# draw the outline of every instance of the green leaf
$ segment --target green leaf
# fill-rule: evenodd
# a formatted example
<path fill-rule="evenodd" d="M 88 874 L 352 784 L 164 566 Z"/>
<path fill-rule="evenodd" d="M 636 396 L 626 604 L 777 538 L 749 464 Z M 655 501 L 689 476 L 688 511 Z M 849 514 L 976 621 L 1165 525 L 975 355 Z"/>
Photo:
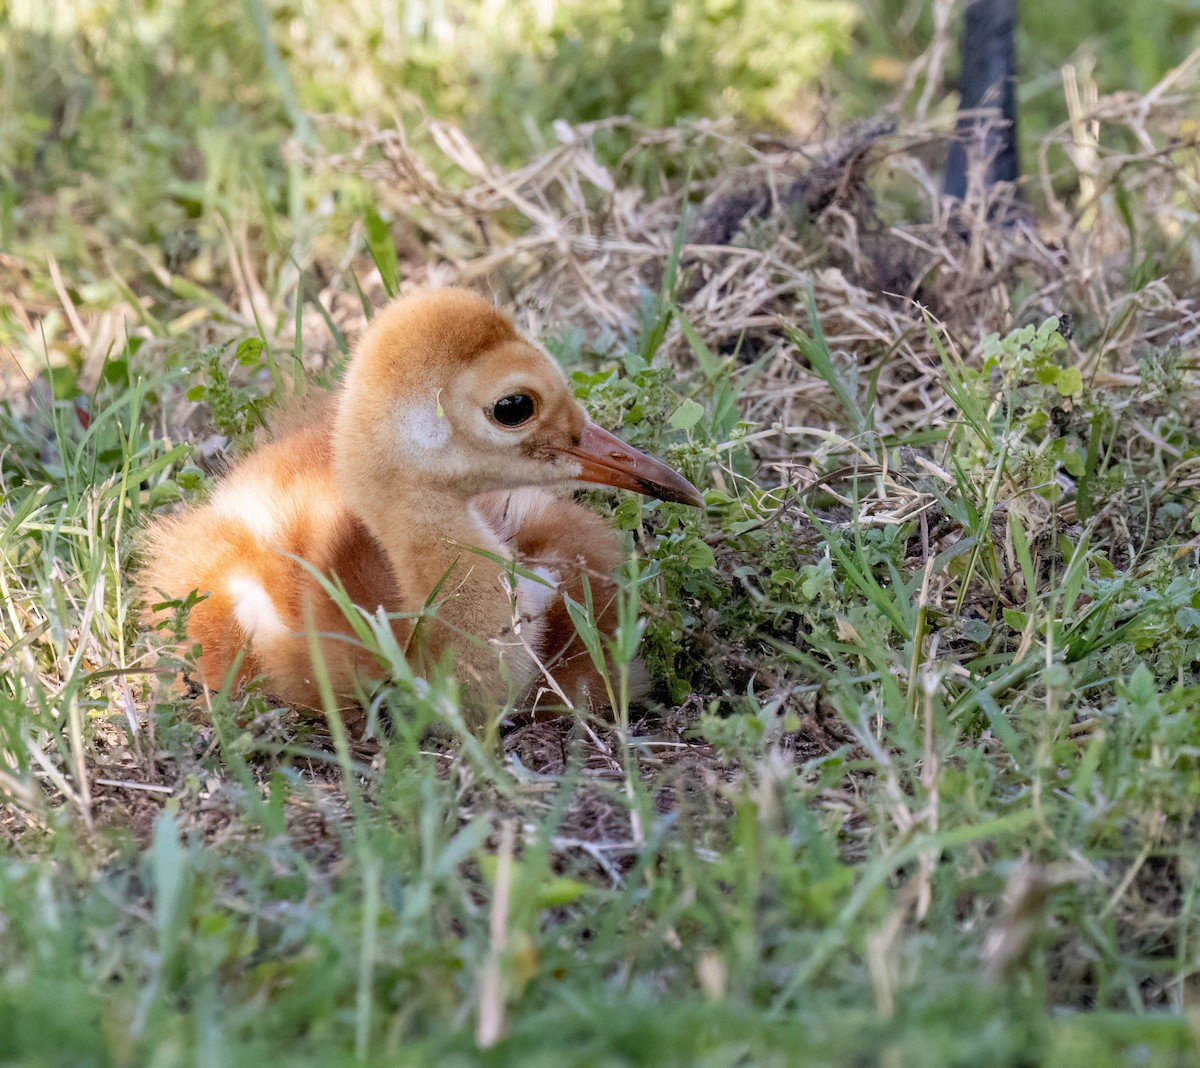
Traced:
<path fill-rule="evenodd" d="M 805 294 L 810 328 L 812 332 L 811 338 L 796 327 L 785 325 L 785 331 L 815 372 L 826 382 L 850 417 L 856 431 L 866 430 L 867 420 L 859 406 L 852 386 L 844 382 L 835 364 L 819 319 L 813 290 L 810 284 Z"/>
<path fill-rule="evenodd" d="M 244 339 L 239 343 L 235 352 L 235 357 L 238 363 L 244 367 L 253 366 L 259 362 L 264 346 L 261 338 L 255 337 L 249 337 Z"/>
<path fill-rule="evenodd" d="M 74 367 L 67 365 L 48 367 L 46 373 L 51 385 L 54 400 L 67 400 L 73 398 L 79 393 L 78 384 L 78 373 Z"/>
<path fill-rule="evenodd" d="M 989 639 L 992 633 L 992 628 L 983 619 L 961 619 L 958 624 L 959 631 L 966 639 L 977 644 L 981 644 Z"/>
<path fill-rule="evenodd" d="M 1063 465 L 1069 474 L 1076 478 L 1082 477 L 1085 471 L 1085 458 L 1080 450 L 1073 450 L 1064 454 L 1062 458 Z"/>
<path fill-rule="evenodd" d="M 179 501 L 182 495 L 178 485 L 173 479 L 166 479 L 151 487 L 148 499 L 148 507 L 152 510 Z"/>
<path fill-rule="evenodd" d="M 194 465 L 188 465 L 181 469 L 176 476 L 176 480 L 180 488 L 190 491 L 198 490 L 204 486 L 205 476 L 202 469 Z"/>
<path fill-rule="evenodd" d="M 1028 538 L 1020 516 L 1014 511 L 1009 511 L 1009 528 L 1026 592 L 1030 594 L 1037 589 L 1037 578 L 1032 559 Z M 1013 629 L 1023 629 L 1024 621 L 1020 626 Z"/>
<path fill-rule="evenodd" d="M 1070 368 L 1062 369 L 1057 381 L 1056 387 L 1059 393 L 1064 396 L 1076 396 L 1083 392 L 1083 380 L 1081 370 L 1075 366 Z"/>
<path fill-rule="evenodd" d="M 589 891 L 589 887 L 585 884 L 576 880 L 564 877 L 559 877 L 550 879 L 536 890 L 535 901 L 537 909 L 556 908 L 566 906 L 577 900 Z"/>
<path fill-rule="evenodd" d="M 389 298 L 396 296 L 399 290 L 399 279 L 400 273 L 397 253 L 388 224 L 376 210 L 372 209 L 367 212 L 365 230 L 367 247 L 379 272 L 382 284 Z"/>
<path fill-rule="evenodd" d="M 715 557 L 710 547 L 698 536 L 693 536 L 688 538 L 682 547 L 684 556 L 690 566 L 694 569 L 712 569 L 716 563 Z"/>
<path fill-rule="evenodd" d="M 1003 610 L 1004 619 L 1007 624 L 1014 632 L 1023 633 L 1028 621 L 1028 615 L 1024 612 L 1011 608 L 1007 608 Z"/>
<path fill-rule="evenodd" d="M 675 429 L 689 429 L 696 425 L 704 414 L 703 406 L 691 398 L 684 400 L 669 419 L 669 425 Z"/>
<path fill-rule="evenodd" d="M 106 383 L 114 385 L 123 385 L 128 386 L 130 382 L 129 369 L 129 363 L 127 358 L 121 357 L 107 360 L 103 368 L 102 377 Z"/>
<path fill-rule="evenodd" d="M 178 822 L 173 812 L 165 811 L 155 821 L 152 846 L 150 853 L 154 892 L 153 897 L 153 920 L 158 939 L 159 952 L 164 960 L 170 960 L 178 943 L 181 929 L 178 921 L 184 895 L 187 854 L 181 842 Z"/>
<path fill-rule="evenodd" d="M 684 335 L 706 379 L 711 382 L 717 378 L 721 372 L 723 367 L 721 359 L 712 352 L 689 321 L 681 314 L 677 313 L 677 320 Z"/>
<path fill-rule="evenodd" d="M 1035 371 L 1035 378 L 1038 383 L 1045 385 L 1050 385 L 1059 386 L 1064 371 L 1055 364 L 1045 363 L 1038 366 Z"/>

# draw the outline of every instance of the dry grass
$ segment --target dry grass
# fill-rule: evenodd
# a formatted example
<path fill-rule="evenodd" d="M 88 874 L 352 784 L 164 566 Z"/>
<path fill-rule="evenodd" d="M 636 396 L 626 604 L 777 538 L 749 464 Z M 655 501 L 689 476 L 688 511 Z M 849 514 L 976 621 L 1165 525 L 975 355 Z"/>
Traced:
<path fill-rule="evenodd" d="M 1193 292 L 1200 251 L 1190 233 L 1196 222 L 1195 136 L 1188 133 L 1200 88 L 1200 58 L 1194 56 L 1143 97 L 1125 93 L 1093 100 L 1044 141 L 1027 192 L 1042 202 L 1033 213 L 1007 187 L 973 188 L 962 205 L 942 200 L 939 169 L 946 144 L 945 120 L 920 124 L 880 120 L 823 142 L 800 145 L 747 141 L 725 125 L 701 122 L 682 130 L 644 131 L 626 160 L 613 169 L 602 164 L 594 140 L 623 119 L 557 129 L 559 146 L 515 172 L 494 167 L 454 126 L 427 117 L 411 131 L 335 122 L 358 146 L 351 152 L 316 158 L 297 153 L 308 164 L 369 180 L 399 221 L 412 282 L 478 284 L 525 312 L 535 330 L 576 324 L 593 337 L 624 333 L 646 293 L 658 291 L 681 218 L 688 218 L 680 310 L 714 351 L 772 357 L 747 394 L 746 416 L 764 426 L 828 428 L 835 401 L 778 327 L 806 320 L 805 291 L 811 286 L 830 349 L 865 380 L 881 362 L 876 422 L 881 433 L 898 434 L 945 418 L 951 404 L 937 386 L 940 367 L 924 311 L 969 355 L 983 335 L 1066 312 L 1098 331 L 1076 339 L 1072 355 L 1100 376 L 1136 376 L 1140 354 L 1172 343 L 1187 348 L 1200 336 L 1200 310 Z M 1181 241 L 1185 248 L 1168 273 L 1133 293 L 1115 292 L 1134 262 Z M 633 163 L 655 169 L 666 192 L 654 198 L 626 184 Z M 689 362 L 687 339 L 674 323 L 663 346 L 673 360 Z M 1122 214 L 1131 200 L 1138 205 L 1139 229 L 1133 233 Z"/>

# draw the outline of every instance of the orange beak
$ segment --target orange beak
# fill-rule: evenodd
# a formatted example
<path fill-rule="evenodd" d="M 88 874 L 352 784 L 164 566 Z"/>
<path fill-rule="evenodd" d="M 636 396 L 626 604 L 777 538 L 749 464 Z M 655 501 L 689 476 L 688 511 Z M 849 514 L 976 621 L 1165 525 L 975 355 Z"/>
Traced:
<path fill-rule="evenodd" d="M 633 448 L 589 419 L 584 422 L 580 442 L 575 446 L 560 451 L 580 465 L 579 481 L 626 489 L 667 501 L 703 507 L 705 500 L 690 482 L 667 465 Z"/>

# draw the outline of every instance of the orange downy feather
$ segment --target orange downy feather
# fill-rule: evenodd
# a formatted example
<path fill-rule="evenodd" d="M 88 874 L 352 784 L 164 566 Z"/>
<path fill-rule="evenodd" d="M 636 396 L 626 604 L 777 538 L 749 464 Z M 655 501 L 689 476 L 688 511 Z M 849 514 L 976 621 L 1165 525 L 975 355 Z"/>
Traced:
<path fill-rule="evenodd" d="M 696 489 L 669 468 L 627 447 L 589 422 L 551 359 L 517 334 L 508 319 L 480 298 L 460 290 L 439 290 L 396 301 L 377 316 L 351 360 L 346 380 L 336 391 L 305 406 L 221 479 L 209 500 L 151 524 L 140 581 L 146 605 L 205 594 L 189 613 L 187 637 L 202 646 L 198 666 L 205 686 L 220 688 L 241 656 L 236 682 L 264 674 L 269 692 L 300 706 L 319 706 L 307 627 L 313 627 L 335 693 L 344 698 L 382 673 L 382 666 L 356 639 L 342 611 L 298 559 L 342 583 L 354 604 L 394 614 L 393 630 L 403 648 L 412 634 L 412 619 L 438 584 L 438 606 L 411 655 L 419 668 L 451 652 L 465 687 L 468 716 L 477 727 L 536 683 L 543 666 L 572 701 L 605 693 L 566 612 L 563 595 L 582 601 L 586 574 L 602 632 L 615 628 L 611 574 L 622 555 L 615 533 L 603 519 L 560 495 L 579 481 L 601 482 L 698 505 Z M 519 579 L 511 590 L 504 565 L 469 551 L 471 546 L 540 570 L 554 586 Z M 503 421 L 526 411 L 525 397 L 532 414 L 516 426 Z"/>

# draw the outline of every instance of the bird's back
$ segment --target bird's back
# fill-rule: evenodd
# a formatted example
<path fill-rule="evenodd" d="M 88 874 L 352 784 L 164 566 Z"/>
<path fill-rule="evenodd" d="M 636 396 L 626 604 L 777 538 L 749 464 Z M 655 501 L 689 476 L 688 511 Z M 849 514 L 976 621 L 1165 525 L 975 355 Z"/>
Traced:
<path fill-rule="evenodd" d="M 391 567 L 374 538 L 347 507 L 335 481 L 332 465 L 332 405 L 326 396 L 281 418 L 282 427 L 231 470 L 205 503 L 155 521 L 149 530 L 141 579 L 146 605 L 185 600 L 193 590 L 207 596 L 190 610 L 188 638 L 203 645 L 199 663 L 206 686 L 221 687 L 241 655 L 240 681 L 267 671 L 273 692 L 296 703 L 319 704 L 307 635 L 311 628 L 317 632 L 335 693 L 352 691 L 354 677 L 374 661 L 353 639 L 343 612 L 299 560 L 305 561 L 323 575 L 336 576 L 355 604 L 399 612 L 399 597 Z M 152 614 L 161 619 L 170 609 L 160 609 Z"/>

